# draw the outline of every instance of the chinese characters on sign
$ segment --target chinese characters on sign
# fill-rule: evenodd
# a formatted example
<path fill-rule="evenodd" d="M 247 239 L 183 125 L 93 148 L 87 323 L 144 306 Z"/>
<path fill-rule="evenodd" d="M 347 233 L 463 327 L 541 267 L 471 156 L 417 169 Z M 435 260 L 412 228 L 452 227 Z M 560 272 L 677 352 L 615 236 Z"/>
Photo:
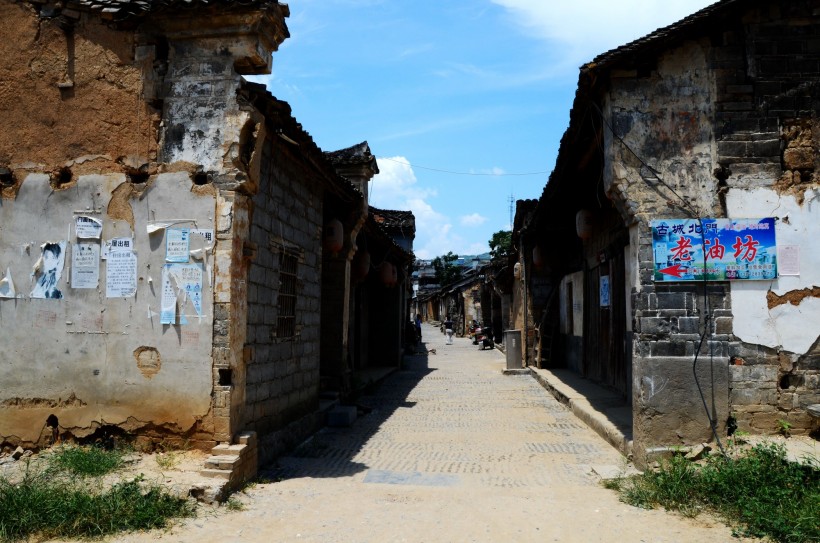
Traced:
<path fill-rule="evenodd" d="M 166 231 L 166 262 L 174 262 L 187 263 L 189 260 L 189 253 L 190 233 L 189 229 L 185 228 L 175 229 L 169 227 Z"/>
<path fill-rule="evenodd" d="M 681 281 L 710 280 L 724 281 L 745 280 L 770 280 L 777 277 L 777 251 L 775 237 L 775 226 L 773 218 L 757 219 L 680 219 L 658 220 L 651 222 L 654 263 L 653 281 Z"/>

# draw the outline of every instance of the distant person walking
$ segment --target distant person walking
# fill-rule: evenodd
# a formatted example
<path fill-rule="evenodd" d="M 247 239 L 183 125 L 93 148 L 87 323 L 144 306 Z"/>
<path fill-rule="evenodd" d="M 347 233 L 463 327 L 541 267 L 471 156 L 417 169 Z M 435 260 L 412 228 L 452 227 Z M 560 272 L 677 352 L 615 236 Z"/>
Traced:
<path fill-rule="evenodd" d="M 453 323 L 451 319 L 448 315 L 444 323 L 445 333 L 447 337 L 446 344 L 453 345 Z"/>
<path fill-rule="evenodd" d="M 422 320 L 420 314 L 416 313 L 415 323 L 415 327 L 417 338 L 417 339 L 420 343 L 422 339 L 422 329 L 421 331 Z"/>

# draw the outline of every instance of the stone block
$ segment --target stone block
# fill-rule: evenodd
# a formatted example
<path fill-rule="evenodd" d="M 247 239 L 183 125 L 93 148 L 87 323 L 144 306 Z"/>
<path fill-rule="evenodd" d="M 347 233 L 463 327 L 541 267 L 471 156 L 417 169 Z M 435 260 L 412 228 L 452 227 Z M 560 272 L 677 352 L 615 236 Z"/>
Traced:
<path fill-rule="evenodd" d="M 699 334 L 700 328 L 700 317 L 678 317 L 677 321 L 678 323 L 678 331 L 682 334 Z"/>
<path fill-rule="evenodd" d="M 201 475 L 208 478 L 212 478 L 221 479 L 226 481 L 230 481 L 231 479 L 232 472 L 228 470 L 214 469 L 204 469 L 200 471 Z"/>
<path fill-rule="evenodd" d="M 671 324 L 670 319 L 654 317 L 645 317 L 638 319 L 640 327 L 638 332 L 645 334 L 668 334 L 671 330 Z"/>

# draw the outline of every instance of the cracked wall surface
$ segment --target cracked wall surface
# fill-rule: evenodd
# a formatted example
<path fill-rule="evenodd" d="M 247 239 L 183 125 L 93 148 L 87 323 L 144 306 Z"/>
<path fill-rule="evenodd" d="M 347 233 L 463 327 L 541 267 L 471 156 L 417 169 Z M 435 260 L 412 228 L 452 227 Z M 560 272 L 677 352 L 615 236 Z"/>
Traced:
<path fill-rule="evenodd" d="M 231 439 L 240 421 L 242 394 L 232 399 L 221 370 L 242 370 L 242 355 L 225 367 L 214 364 L 214 298 L 241 314 L 246 270 L 232 266 L 243 254 L 249 210 L 235 191 L 252 192 L 258 182 L 259 165 L 249 141 L 263 128 L 261 114 L 236 99 L 243 73 L 269 72 L 272 52 L 287 35 L 285 5 L 187 11 L 183 18 L 167 9 L 120 26 L 97 14 L 69 8 L 0 0 L 4 39 L 0 44 L 0 108 L 10 128 L 0 134 L 0 329 L 4 335 L 0 359 L 0 444 L 45 445 L 56 436 L 80 438 L 109 427 L 158 439 L 179 438 L 204 446 Z M 241 328 L 241 318 L 230 324 Z"/>

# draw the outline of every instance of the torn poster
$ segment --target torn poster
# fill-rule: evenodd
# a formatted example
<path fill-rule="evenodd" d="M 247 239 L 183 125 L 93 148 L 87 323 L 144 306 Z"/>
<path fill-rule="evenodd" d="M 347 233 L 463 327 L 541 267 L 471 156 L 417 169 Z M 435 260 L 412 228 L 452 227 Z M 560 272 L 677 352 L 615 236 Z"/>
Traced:
<path fill-rule="evenodd" d="M 57 299 L 62 299 L 62 292 L 56 287 L 61 278 L 65 260 L 65 249 L 67 245 L 67 241 L 60 241 L 58 242 L 47 242 L 41 246 L 41 254 L 40 258 L 35 265 L 32 273 L 32 277 L 37 277 L 36 283 L 30 294 L 30 298 Z"/>
<path fill-rule="evenodd" d="M 162 291 L 160 320 L 161 324 L 188 324 L 184 309 L 188 306 L 192 306 L 197 317 L 202 317 L 203 267 L 200 263 L 175 263 L 164 265 L 162 275 Z M 177 322 L 177 313 L 179 313 L 179 322 Z"/>
<path fill-rule="evenodd" d="M 165 235 L 166 239 L 166 262 L 174 262 L 187 263 L 189 260 L 190 230 L 186 228 L 174 229 L 168 228 Z"/>
<path fill-rule="evenodd" d="M 106 270 L 106 298 L 131 297 L 136 294 L 137 286 L 137 254 L 130 250 L 114 250 L 108 254 Z"/>
<path fill-rule="evenodd" d="M 150 235 L 170 227 L 177 224 L 190 223 L 196 225 L 196 221 L 192 219 L 171 219 L 173 220 L 159 221 L 153 221 L 148 223 L 146 229 L 148 234 Z"/>
<path fill-rule="evenodd" d="M 197 235 L 201 236 L 204 240 L 207 246 L 213 246 L 213 236 L 214 232 L 213 229 L 202 229 L 196 228 L 194 229 L 190 229 L 190 233 L 193 235 Z"/>
<path fill-rule="evenodd" d="M 100 239 L 101 237 L 103 224 L 101 220 L 86 216 L 77 216 L 75 219 L 75 229 L 76 237 L 82 239 Z"/>
<path fill-rule="evenodd" d="M 16 292 L 13 280 L 11 275 L 10 268 L 7 268 L 5 276 L 0 280 L 0 298 L 16 298 Z"/>
<path fill-rule="evenodd" d="M 122 237 L 120 238 L 115 238 L 105 241 L 102 251 L 101 259 L 106 260 L 108 257 L 109 253 L 115 250 L 125 250 L 134 251 L 134 242 L 132 238 L 128 237 Z"/>
<path fill-rule="evenodd" d="M 100 244 L 96 242 L 81 242 L 74 244 L 72 250 L 71 283 L 71 287 L 77 289 L 90 289 L 97 288 L 99 281 Z"/>

